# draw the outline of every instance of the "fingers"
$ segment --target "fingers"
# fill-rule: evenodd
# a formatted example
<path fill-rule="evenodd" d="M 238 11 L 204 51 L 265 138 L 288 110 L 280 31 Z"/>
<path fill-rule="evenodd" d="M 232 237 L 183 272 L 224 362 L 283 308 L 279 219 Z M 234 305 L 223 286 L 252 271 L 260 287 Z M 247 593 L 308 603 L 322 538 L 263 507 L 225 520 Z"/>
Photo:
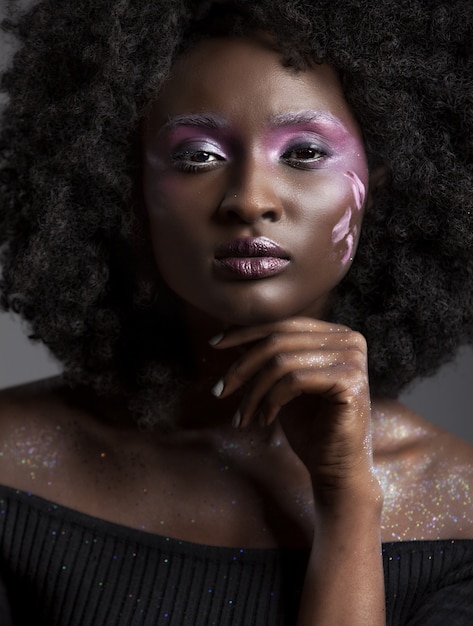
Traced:
<path fill-rule="evenodd" d="M 241 411 L 241 426 L 247 426 L 256 414 L 261 425 L 270 425 L 276 418 L 282 407 L 303 394 L 316 394 L 327 399 L 331 399 L 334 404 L 344 404 L 337 398 L 342 398 L 350 388 L 350 379 L 346 376 L 342 381 L 339 376 L 335 381 L 323 368 L 317 371 L 310 369 L 294 369 L 283 375 L 277 374 L 275 383 L 270 374 L 265 376 L 266 380 L 258 381 L 248 395 Z"/>
<path fill-rule="evenodd" d="M 302 394 L 314 394 L 322 396 L 335 404 L 348 404 L 353 394 L 353 390 L 361 384 L 367 386 L 366 363 L 366 343 L 362 336 L 342 326 L 336 326 L 320 321 L 297 318 L 291 321 L 232 331 L 218 342 L 218 349 L 235 346 L 251 342 L 256 342 L 232 367 L 214 389 L 215 395 L 225 398 L 244 386 L 248 388 L 243 402 L 234 420 L 234 426 L 247 426 L 253 419 L 258 419 L 260 423 L 268 425 L 273 422 L 281 408 Z"/>
<path fill-rule="evenodd" d="M 337 325 L 311 318 L 296 317 L 284 321 L 252 327 L 247 327 L 229 330 L 228 332 L 217 335 L 210 340 L 211 345 L 217 349 L 224 349 L 234 347 L 262 339 L 276 333 L 287 334 L 303 333 L 322 332 L 330 333 L 335 332 L 351 332 L 348 327 L 341 325 Z"/>

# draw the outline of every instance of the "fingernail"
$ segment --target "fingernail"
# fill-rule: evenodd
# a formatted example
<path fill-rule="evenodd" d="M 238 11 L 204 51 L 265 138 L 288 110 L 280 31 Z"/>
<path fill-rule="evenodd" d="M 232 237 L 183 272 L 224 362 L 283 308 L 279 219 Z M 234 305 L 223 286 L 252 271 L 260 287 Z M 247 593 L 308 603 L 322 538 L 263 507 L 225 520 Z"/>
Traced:
<path fill-rule="evenodd" d="M 209 340 L 209 344 L 213 346 L 217 345 L 223 338 L 224 337 L 224 333 L 223 332 L 216 335 Z"/>
<path fill-rule="evenodd" d="M 221 378 L 211 390 L 211 392 L 215 397 L 219 397 L 222 393 L 224 388 L 224 382 Z"/>
<path fill-rule="evenodd" d="M 233 428 L 237 428 L 240 426 L 241 420 L 241 414 L 240 410 L 237 410 L 233 417 L 232 422 L 232 424 Z"/>

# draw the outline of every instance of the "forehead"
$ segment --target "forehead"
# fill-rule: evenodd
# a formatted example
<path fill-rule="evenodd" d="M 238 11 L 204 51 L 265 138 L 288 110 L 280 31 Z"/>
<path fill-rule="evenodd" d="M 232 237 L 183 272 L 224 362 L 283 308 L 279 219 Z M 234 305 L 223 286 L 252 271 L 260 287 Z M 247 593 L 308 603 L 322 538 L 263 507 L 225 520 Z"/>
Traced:
<path fill-rule="evenodd" d="M 313 64 L 305 70 L 297 70 L 283 65 L 281 53 L 275 50 L 271 43 L 263 39 L 217 38 L 203 41 L 176 61 L 170 75 L 153 105 L 151 112 L 151 124 L 160 127 L 170 119 L 181 115 L 209 113 L 217 114 L 236 124 L 245 123 L 266 124 L 276 117 L 299 110 L 321 112 L 339 120 L 348 131 L 360 136 L 359 128 L 346 100 L 337 73 L 327 64 Z"/>

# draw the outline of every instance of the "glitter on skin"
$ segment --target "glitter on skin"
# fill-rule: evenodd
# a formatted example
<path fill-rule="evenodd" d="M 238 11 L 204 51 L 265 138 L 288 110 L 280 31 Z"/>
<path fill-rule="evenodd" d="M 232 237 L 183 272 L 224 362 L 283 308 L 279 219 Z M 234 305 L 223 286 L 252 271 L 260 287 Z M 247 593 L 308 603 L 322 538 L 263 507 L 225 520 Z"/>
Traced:
<path fill-rule="evenodd" d="M 394 462 L 391 457 L 388 449 L 375 462 L 375 474 L 384 493 L 384 502 L 382 526 L 383 539 L 389 541 L 442 539 L 446 536 L 461 538 L 463 530 L 473 526 L 473 499 L 470 486 L 473 482 L 473 467 L 465 464 L 454 458 L 442 461 L 443 452 L 442 447 L 432 446 L 427 453 L 424 449 L 416 453 L 411 453 L 411 448 L 417 441 L 426 439 L 429 435 L 424 428 L 417 426 L 409 428 L 402 420 L 382 413 L 373 412 L 373 438 L 378 442 L 385 440 L 395 449 L 400 446 L 407 451 Z"/>
<path fill-rule="evenodd" d="M 384 492 L 384 520 L 381 529 L 394 541 L 408 540 L 441 539 L 447 529 L 454 529 L 456 535 L 460 537 L 464 527 L 471 527 L 473 520 L 473 499 L 468 482 L 473 480 L 473 467 L 462 466 L 452 469 L 450 463 L 444 462 L 439 464 L 438 473 L 432 480 L 418 480 L 418 467 L 414 472 L 409 468 L 394 469 L 379 467 L 375 467 L 375 474 Z"/>
<path fill-rule="evenodd" d="M 47 433 L 33 437 L 29 436 L 25 427 L 20 427 L 15 432 L 11 439 L 16 442 L 12 445 L 4 444 L 2 450 L 2 456 L 8 456 L 13 457 L 16 464 L 28 468 L 33 479 L 36 478 L 35 472 L 42 469 L 53 470 L 58 462 L 60 447 L 57 437 Z"/>

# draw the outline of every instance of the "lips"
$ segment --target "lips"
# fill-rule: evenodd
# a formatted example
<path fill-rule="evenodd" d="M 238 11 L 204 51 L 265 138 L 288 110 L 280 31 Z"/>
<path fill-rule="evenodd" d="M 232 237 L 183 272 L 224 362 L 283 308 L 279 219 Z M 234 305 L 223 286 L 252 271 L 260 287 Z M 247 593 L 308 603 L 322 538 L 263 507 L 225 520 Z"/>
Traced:
<path fill-rule="evenodd" d="M 269 277 L 278 274 L 284 270 L 290 262 L 290 256 L 284 249 L 270 239 L 263 237 L 255 238 L 238 238 L 224 244 L 217 249 L 214 261 L 217 270 L 227 276 L 242 280 L 252 280 Z"/>

